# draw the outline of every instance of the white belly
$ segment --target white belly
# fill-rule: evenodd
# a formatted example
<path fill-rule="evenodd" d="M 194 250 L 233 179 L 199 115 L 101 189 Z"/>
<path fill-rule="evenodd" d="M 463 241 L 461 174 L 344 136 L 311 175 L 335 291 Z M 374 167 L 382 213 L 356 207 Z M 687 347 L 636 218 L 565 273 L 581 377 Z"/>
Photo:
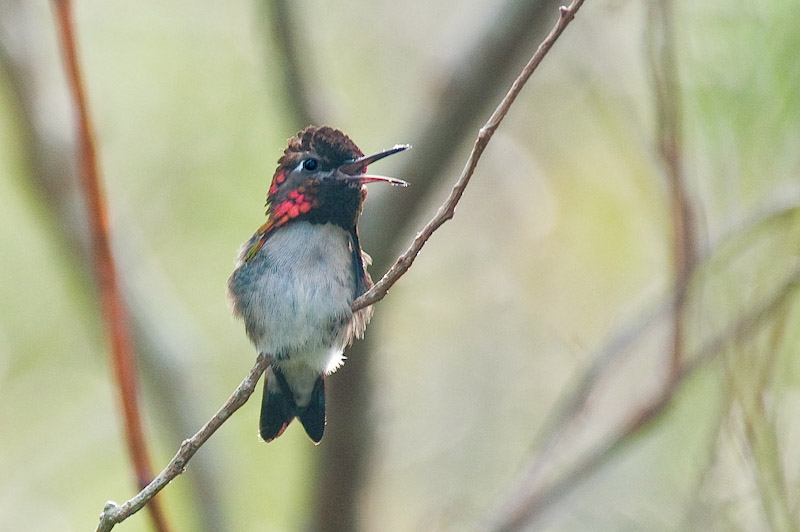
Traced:
<path fill-rule="evenodd" d="M 267 241 L 261 250 L 248 262 L 241 261 L 228 284 L 235 312 L 243 317 L 249 334 L 258 351 L 273 355 L 287 371 L 314 371 L 318 373 L 331 373 L 341 364 L 343 351 L 347 340 L 347 327 L 352 315 L 349 304 L 354 300 L 355 282 L 352 264 L 352 244 L 350 236 L 345 230 L 332 224 L 317 225 L 306 222 L 294 222 L 277 230 Z"/>

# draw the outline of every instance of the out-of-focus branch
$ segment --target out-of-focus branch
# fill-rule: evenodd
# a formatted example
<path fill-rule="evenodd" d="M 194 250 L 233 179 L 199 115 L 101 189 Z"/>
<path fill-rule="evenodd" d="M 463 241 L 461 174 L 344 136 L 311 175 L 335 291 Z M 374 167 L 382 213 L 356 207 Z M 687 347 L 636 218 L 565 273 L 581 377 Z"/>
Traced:
<path fill-rule="evenodd" d="M 562 472 L 558 480 L 544 486 L 538 486 L 530 491 L 514 493 L 510 500 L 506 502 L 484 529 L 494 532 L 508 532 L 522 529 L 530 524 L 556 502 L 560 501 L 587 477 L 596 471 L 616 455 L 618 451 L 638 436 L 665 412 L 672 402 L 680 386 L 703 364 L 707 362 L 727 347 L 745 342 L 777 311 L 781 309 L 795 292 L 800 284 L 800 269 L 795 269 L 779 286 L 777 290 L 762 304 L 733 323 L 720 334 L 701 346 L 696 354 L 683 360 L 675 378 L 668 379 L 653 399 L 637 408 L 618 429 L 605 440 L 596 445 L 573 465 Z"/>
<path fill-rule="evenodd" d="M 674 284 L 676 303 L 673 318 L 673 338 L 669 372 L 674 373 L 680 370 L 685 336 L 683 306 L 678 303 L 685 297 L 691 272 L 696 263 L 698 253 L 696 219 L 686 185 L 683 169 L 682 126 L 682 103 L 676 56 L 674 14 L 674 2 L 670 0 L 649 0 L 647 38 L 656 113 L 656 148 L 666 176 L 670 199 L 673 244 L 672 248 Z"/>
<path fill-rule="evenodd" d="M 538 453 L 525 470 L 494 518 L 489 530 L 517 530 L 544 506 L 557 499 L 599 466 L 614 449 L 656 418 L 670 402 L 688 367 L 684 362 L 684 317 L 687 289 L 698 259 L 695 218 L 686 189 L 682 168 L 681 131 L 681 104 L 675 54 L 673 18 L 671 1 L 662 2 L 652 1 L 648 36 L 657 115 L 657 151 L 665 170 L 670 195 L 673 247 L 674 292 L 668 305 L 636 322 L 620 336 L 615 338 L 592 360 L 592 364 L 583 377 L 558 405 L 542 433 L 546 435 Z M 627 423 L 611 436 L 609 444 L 597 444 L 588 456 L 549 488 L 541 488 L 544 467 L 562 439 L 584 408 L 589 396 L 612 365 L 645 330 L 672 309 L 673 337 L 669 368 L 656 398 L 633 413 Z"/>
<path fill-rule="evenodd" d="M 710 243 L 710 249 L 715 257 L 731 251 L 724 249 L 736 244 L 744 244 L 756 233 L 770 229 L 773 224 L 785 222 L 798 214 L 800 210 L 800 186 L 795 185 L 778 190 L 772 197 L 768 198 L 746 215 L 743 219 L 733 220 L 726 223 L 719 236 Z M 707 255 L 700 257 L 700 262 L 706 261 Z"/>
<path fill-rule="evenodd" d="M 27 3 L 0 3 L 0 68 L 13 103 L 25 172 L 34 192 L 48 208 L 44 213 L 57 243 L 70 259 L 77 275 L 91 277 L 91 258 L 84 210 L 80 209 L 77 179 L 73 167 L 74 151 L 66 138 L 37 120 L 49 103 L 44 98 L 35 59 L 38 39 L 31 24 Z M 184 362 L 187 352 L 201 358 L 208 349 L 202 341 L 202 334 L 171 294 L 169 284 L 145 257 L 150 255 L 134 230 L 134 222 L 117 211 L 114 216 L 118 221 L 114 242 L 123 241 L 126 246 L 114 248 L 119 283 L 130 317 L 144 382 L 152 385 L 154 397 L 159 406 L 158 413 L 171 432 L 173 440 L 178 440 L 195 429 L 202 421 L 192 401 L 186 398 L 201 396 L 200 390 L 193 390 Z M 188 486 L 196 499 L 197 517 L 194 527 L 200 532 L 227 529 L 218 491 L 217 468 L 210 453 L 198 457 L 188 477 Z M 155 308 L 159 309 L 159 316 L 152 315 Z"/>
<path fill-rule="evenodd" d="M 603 379 L 640 338 L 671 314 L 675 306 L 675 301 L 670 299 L 649 312 L 642 312 L 631 322 L 623 326 L 620 331 L 610 336 L 590 358 L 590 365 L 568 390 L 563 393 L 549 413 L 535 440 L 536 444 L 530 451 L 533 457 L 523 469 L 518 482 L 513 484 L 509 497 L 513 497 L 512 493 L 526 493 L 532 491 L 542 480 L 546 472 L 546 466 L 550 464 L 576 421 L 581 418 L 594 391 Z"/>
<path fill-rule="evenodd" d="M 267 355 L 260 353 L 257 358 L 254 366 L 221 408 L 217 412 L 201 429 L 190 438 L 183 441 L 178 451 L 163 471 L 151 482 L 134 497 L 120 506 L 112 501 L 107 502 L 102 513 L 96 532 L 108 532 L 116 525 L 137 512 L 155 497 L 157 493 L 176 477 L 184 472 L 189 461 L 201 447 L 228 418 L 246 402 L 252 394 L 260 377 L 265 371 L 271 360 Z"/>
<path fill-rule="evenodd" d="M 672 211 L 674 247 L 673 251 L 676 282 L 687 276 L 697 259 L 698 252 L 695 218 L 686 187 L 686 182 L 683 170 L 682 93 L 678 71 L 674 15 L 675 6 L 672 0 L 650 0 L 648 14 L 647 39 L 656 113 L 656 147 L 667 177 Z"/>
<path fill-rule="evenodd" d="M 306 78 L 301 58 L 304 57 L 300 35 L 291 17 L 291 8 L 294 4 L 285 0 L 260 0 L 261 17 L 266 19 L 272 37 L 271 44 L 274 51 L 273 56 L 279 64 L 278 72 L 282 79 L 282 98 L 286 105 L 285 109 L 293 129 L 298 130 L 310 124 L 321 123 L 320 118 L 321 114 L 316 108 L 313 93 L 308 89 L 311 85 Z"/>
<path fill-rule="evenodd" d="M 739 346 L 730 350 L 730 356 L 726 357 L 729 387 L 741 414 L 745 444 L 750 456 L 756 483 L 766 519 L 772 532 L 796 532 L 798 524 L 793 515 L 793 507 L 783 468 L 783 461 L 775 425 L 765 400 L 765 393 L 773 374 L 778 352 L 785 337 L 786 325 L 789 318 L 789 309 L 785 306 L 781 315 L 776 318 L 765 353 L 762 349 Z"/>
<path fill-rule="evenodd" d="M 535 440 L 536 444 L 527 463 L 502 500 L 490 522 L 496 523 L 511 512 L 510 508 L 518 503 L 519 498 L 536 491 L 543 481 L 546 467 L 570 430 L 583 416 L 589 398 L 608 374 L 623 358 L 635 341 L 677 309 L 680 314 L 686 298 L 677 299 L 673 294 L 672 298 L 657 306 L 654 311 L 638 313 L 636 319 L 607 340 L 594 356 L 590 357 L 590 365 L 570 389 L 564 392 L 556 403 Z M 731 249 L 751 241 L 753 236 L 776 223 L 787 220 L 800 211 L 800 190 L 787 191 L 758 209 L 756 213 L 745 220 L 727 224 L 729 228 L 717 239 L 709 250 L 697 259 L 697 267 L 691 272 L 696 276 L 712 261 L 726 260 Z"/>
<path fill-rule="evenodd" d="M 133 344 L 129 328 L 127 313 L 120 291 L 110 243 L 108 217 L 95 150 L 93 133 L 77 53 L 73 30 L 70 0 L 54 0 L 54 5 L 62 55 L 68 83 L 76 109 L 78 146 L 79 176 L 87 208 L 93 263 L 100 301 L 100 309 L 110 335 L 112 359 L 122 406 L 126 438 L 138 485 L 142 487 L 152 480 L 152 472 L 138 405 L 136 368 Z M 156 530 L 164 532 L 169 530 L 163 511 L 157 501 L 151 501 L 149 511 Z"/>
<path fill-rule="evenodd" d="M 719 403 L 724 406 L 717 419 L 717 426 L 713 433 L 717 436 L 709 440 L 707 455 L 694 486 L 687 499 L 689 503 L 687 510 L 677 527 L 678 530 L 689 530 L 698 519 L 706 516 L 707 510 L 703 503 L 702 491 L 713 475 L 715 460 L 728 419 L 747 416 L 745 409 L 738 404 L 740 391 L 734 379 L 734 370 L 748 375 L 745 380 L 749 382 L 752 389 L 758 391 L 756 398 L 759 423 L 765 422 L 763 426 L 745 431 L 745 438 L 749 439 L 759 433 L 767 434 L 766 440 L 768 450 L 765 468 L 769 473 L 761 477 L 771 479 L 768 490 L 759 489 L 765 512 L 769 513 L 771 504 L 778 508 L 779 521 L 788 516 L 787 523 L 798 522 L 796 518 L 792 519 L 792 504 L 789 500 L 791 491 L 786 485 L 786 480 L 781 468 L 783 467 L 774 422 L 767 422 L 767 408 L 763 401 L 762 391 L 766 390 L 773 375 L 775 364 L 782 343 L 786 338 L 786 325 L 791 322 L 792 305 L 785 305 L 773 319 L 773 328 L 765 350 L 754 347 L 741 349 L 737 346 L 722 353 L 728 375 L 728 384 L 724 391 L 724 397 Z M 758 367 L 755 374 L 742 367 L 742 357 L 747 357 L 747 352 L 753 352 L 752 363 Z M 779 523 L 772 524 L 774 520 L 767 514 L 767 520 L 771 523 L 772 530 L 782 530 Z M 753 454 L 753 462 L 758 463 L 758 455 Z M 753 443 L 748 442 L 750 449 L 754 448 Z M 781 216 L 773 216 L 771 222 Z M 785 204 L 784 197 L 780 203 Z"/>
<path fill-rule="evenodd" d="M 792 491 L 786 481 L 778 436 L 774 422 L 770 417 L 764 393 L 756 393 L 749 397 L 741 397 L 739 401 L 743 408 L 744 428 L 746 443 L 752 459 L 759 494 L 767 521 L 772 532 L 796 532 L 799 526 L 796 518 L 793 514 L 793 506 L 790 497 Z"/>

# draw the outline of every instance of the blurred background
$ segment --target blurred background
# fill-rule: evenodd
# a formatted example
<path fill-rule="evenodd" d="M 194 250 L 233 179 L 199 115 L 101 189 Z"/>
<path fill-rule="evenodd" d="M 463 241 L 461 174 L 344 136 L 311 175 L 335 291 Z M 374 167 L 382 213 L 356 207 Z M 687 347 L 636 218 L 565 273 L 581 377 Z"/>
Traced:
<path fill-rule="evenodd" d="M 794 0 L 715 0 L 666 4 L 628 0 L 590 0 L 528 84 L 490 144 L 453 220 L 433 235 L 416 262 L 378 307 L 366 339 L 352 347 L 347 364 L 330 378 L 328 429 L 320 447 L 313 446 L 297 423 L 269 446 L 256 440 L 260 392 L 227 422 L 161 496 L 174 530 L 540 530 L 557 531 L 700 530 L 725 531 L 798 530 L 800 371 L 797 284 L 800 221 L 800 13 Z M 216 411 L 250 368 L 256 354 L 226 305 L 225 286 L 238 247 L 263 221 L 266 190 L 286 139 L 310 121 L 346 130 L 365 153 L 407 142 L 415 149 L 381 163 L 380 172 L 409 180 L 411 188 L 371 187 L 361 224 L 362 246 L 375 257 L 371 275 L 380 276 L 447 195 L 482 124 L 557 17 L 557 3 L 543 0 L 283 2 L 82 2 L 75 3 L 74 19 L 112 220 L 116 253 L 140 353 L 142 409 L 155 469 L 165 466 L 181 442 Z M 61 64 L 51 6 L 44 1 L 0 1 L 0 530 L 93 531 L 105 500 L 125 501 L 137 492 L 126 451 L 103 325 L 86 256 L 85 217 L 75 178 L 74 118 Z M 119 531 L 153 530 L 145 511 L 118 526 Z M 676 261 L 681 220 L 690 252 Z"/>

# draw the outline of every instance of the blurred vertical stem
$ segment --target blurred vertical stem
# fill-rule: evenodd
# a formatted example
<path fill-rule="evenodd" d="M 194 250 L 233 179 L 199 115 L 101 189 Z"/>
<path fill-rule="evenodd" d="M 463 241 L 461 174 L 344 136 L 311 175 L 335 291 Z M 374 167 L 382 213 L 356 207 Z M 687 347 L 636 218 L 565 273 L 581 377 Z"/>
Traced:
<path fill-rule="evenodd" d="M 291 122 L 291 126 L 294 130 L 298 130 L 308 125 L 316 123 L 321 126 L 322 113 L 315 109 L 315 91 L 311 90 L 312 85 L 306 77 L 303 66 L 302 34 L 297 31 L 291 17 L 291 8 L 297 4 L 286 0 L 260 0 L 260 16 L 265 19 L 263 23 L 268 25 L 269 31 L 265 32 L 272 35 L 271 45 L 282 76 L 284 101 L 286 105 L 287 119 Z"/>
<path fill-rule="evenodd" d="M 79 176 L 84 195 L 88 217 L 94 275 L 96 279 L 101 314 L 106 323 L 110 338 L 112 359 L 122 407 L 126 438 L 138 485 L 140 489 L 147 485 L 153 477 L 138 406 L 135 359 L 126 309 L 121 296 L 110 244 L 108 216 L 96 156 L 93 133 L 78 60 L 74 35 L 70 0 L 53 0 L 63 61 L 77 116 Z M 156 499 L 147 506 L 156 531 L 165 532 L 169 530 L 165 517 Z"/>
<path fill-rule="evenodd" d="M 754 346 L 749 348 L 738 346 L 731 351 L 726 359 L 732 395 L 741 408 L 745 439 L 752 461 L 756 483 L 767 523 L 773 532 L 795 532 L 799 529 L 793 513 L 785 477 L 776 428 L 772 417 L 765 403 L 765 396 L 770 386 L 778 351 L 781 347 L 790 310 L 787 305 L 774 319 L 772 333 L 766 344 L 766 354 Z"/>
<path fill-rule="evenodd" d="M 43 41 L 30 27 L 31 4 L 0 2 L 0 73 L 8 85 L 8 94 L 15 107 L 11 122 L 17 125 L 25 167 L 24 174 L 35 194 L 34 201 L 49 206 L 43 213 L 54 241 L 69 258 L 70 265 L 81 277 L 92 277 L 92 264 L 85 210 L 80 208 L 77 177 L 73 165 L 75 154 L 71 143 L 65 140 L 59 128 L 45 127 L 40 123 L 49 115 L 42 110 L 52 105 L 52 90 L 45 90 L 36 67 L 40 66 L 37 45 Z M 174 441 L 180 441 L 202 423 L 197 406 L 200 401 L 187 399 L 203 396 L 194 381 L 185 377 L 190 371 L 187 361 L 207 358 L 210 350 L 199 328 L 174 295 L 170 283 L 149 258 L 152 254 L 136 231 L 134 221 L 118 210 L 114 215 L 118 221 L 115 241 L 124 242 L 124 246 L 114 247 L 118 279 L 129 315 L 144 383 L 152 386 L 153 400 L 158 403 L 158 414 Z M 192 470 L 187 473 L 186 484 L 195 497 L 194 530 L 210 532 L 227 529 L 220 492 L 219 469 L 213 453 L 203 453 L 195 458 Z M 27 29 L 11 32 L 12 27 Z"/>
<path fill-rule="evenodd" d="M 764 394 L 760 391 L 740 398 L 745 425 L 746 437 L 754 463 L 756 478 L 762 503 L 767 520 L 773 532 L 793 532 L 798 530 L 790 505 L 777 436 L 774 423 L 766 409 Z"/>
<path fill-rule="evenodd" d="M 676 54 L 675 17 L 675 0 L 650 0 L 648 10 L 647 45 L 653 85 L 656 115 L 656 148 L 665 173 L 669 190 L 673 241 L 673 263 L 674 289 L 676 294 L 673 321 L 673 338 L 670 365 L 671 378 L 675 378 L 682 362 L 685 336 L 683 302 L 692 270 L 696 264 L 698 254 L 696 220 L 687 189 L 683 168 L 682 123 L 682 101 Z"/>

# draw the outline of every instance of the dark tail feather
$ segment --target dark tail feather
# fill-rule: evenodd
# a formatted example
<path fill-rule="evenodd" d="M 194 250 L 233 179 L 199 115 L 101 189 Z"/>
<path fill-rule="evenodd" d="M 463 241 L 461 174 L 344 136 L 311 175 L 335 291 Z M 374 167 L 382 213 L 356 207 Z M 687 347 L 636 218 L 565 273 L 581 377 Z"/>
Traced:
<path fill-rule="evenodd" d="M 320 376 L 316 382 L 307 406 L 300 411 L 295 404 L 292 391 L 280 369 L 269 367 L 265 375 L 260 421 L 260 435 L 265 442 L 269 442 L 280 436 L 295 417 L 299 418 L 307 434 L 315 443 L 319 443 L 323 436 L 325 425 L 325 397 L 324 376 Z"/>
<path fill-rule="evenodd" d="M 326 421 L 325 408 L 325 383 L 324 376 L 321 375 L 316 382 L 308 404 L 302 411 L 297 414 L 307 434 L 316 444 L 320 442 L 323 436 Z"/>
<path fill-rule="evenodd" d="M 260 436 L 266 442 L 270 442 L 282 434 L 290 422 L 294 419 L 296 410 L 292 394 L 279 370 L 269 367 L 265 374 L 260 420 Z"/>

